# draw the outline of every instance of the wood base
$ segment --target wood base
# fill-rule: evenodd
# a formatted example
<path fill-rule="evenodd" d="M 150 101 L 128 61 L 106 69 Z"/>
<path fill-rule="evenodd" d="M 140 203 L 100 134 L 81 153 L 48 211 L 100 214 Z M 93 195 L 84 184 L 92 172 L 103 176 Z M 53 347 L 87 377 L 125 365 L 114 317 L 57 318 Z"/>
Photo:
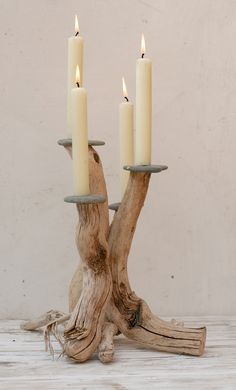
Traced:
<path fill-rule="evenodd" d="M 113 358 L 114 351 L 113 336 L 119 332 L 148 348 L 152 348 L 160 351 L 199 356 L 203 354 L 206 340 L 206 328 L 188 328 L 175 321 L 168 322 L 160 319 L 153 314 L 146 303 L 134 293 L 130 286 L 127 270 L 127 261 L 138 218 L 145 200 L 149 184 L 151 173 L 158 172 L 168 168 L 166 166 L 132 167 L 125 167 L 131 172 L 127 188 L 121 203 L 115 210 L 113 221 L 109 227 L 107 195 L 106 186 L 101 161 L 96 151 L 89 145 L 89 154 L 90 190 L 92 194 L 99 194 L 106 199 L 104 203 L 86 204 L 76 204 L 79 215 L 79 225 L 76 232 L 76 241 L 82 264 L 77 269 L 70 284 L 69 301 L 70 315 L 55 319 L 49 322 L 46 327 L 47 342 L 51 331 L 62 344 L 64 352 L 71 358 L 79 362 L 89 359 L 93 352 L 98 348 L 98 357 L 104 363 L 110 362 Z M 57 323 L 67 321 L 63 338 L 59 339 L 55 330 Z M 67 143 L 62 144 L 71 156 L 71 145 Z M 32 328 L 32 322 L 25 325 L 25 329 Z"/>

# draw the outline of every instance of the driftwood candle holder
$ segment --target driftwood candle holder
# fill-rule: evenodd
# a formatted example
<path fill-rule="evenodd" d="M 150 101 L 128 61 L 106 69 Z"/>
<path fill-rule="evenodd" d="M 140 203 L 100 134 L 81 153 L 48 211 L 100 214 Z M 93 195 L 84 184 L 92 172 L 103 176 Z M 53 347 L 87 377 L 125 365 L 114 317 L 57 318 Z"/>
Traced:
<path fill-rule="evenodd" d="M 131 288 L 129 281 L 127 269 L 127 261 L 138 218 L 146 197 L 150 179 L 152 173 L 158 173 L 168 168 L 162 165 L 138 166 L 127 166 L 123 168 L 130 171 L 130 177 L 126 191 L 121 202 L 108 206 L 106 185 L 101 161 L 93 146 L 103 145 L 103 141 L 89 141 L 89 168 L 90 190 L 92 195 L 80 197 L 73 196 L 64 198 L 66 202 L 75 203 L 79 217 L 79 222 L 76 232 L 76 242 L 81 259 L 80 263 L 71 281 L 69 292 L 69 315 L 56 311 L 50 311 L 36 320 L 30 321 L 23 325 L 23 329 L 30 330 L 45 326 L 45 342 L 50 345 L 50 333 L 54 334 L 63 347 L 63 352 L 73 359 L 79 362 L 87 361 L 97 349 L 99 358 L 103 363 L 112 361 L 114 352 L 113 338 L 117 334 L 122 333 L 128 338 L 149 348 L 153 348 L 160 351 L 199 356 L 203 354 L 206 337 L 206 328 L 188 328 L 174 320 L 168 322 L 160 319 L 153 314 L 144 300 L 138 297 Z M 71 139 L 58 141 L 72 157 Z M 64 323 L 65 327 L 62 337 L 56 330 L 59 323 Z M 109 227 L 109 208 L 115 211 L 112 223 Z"/>

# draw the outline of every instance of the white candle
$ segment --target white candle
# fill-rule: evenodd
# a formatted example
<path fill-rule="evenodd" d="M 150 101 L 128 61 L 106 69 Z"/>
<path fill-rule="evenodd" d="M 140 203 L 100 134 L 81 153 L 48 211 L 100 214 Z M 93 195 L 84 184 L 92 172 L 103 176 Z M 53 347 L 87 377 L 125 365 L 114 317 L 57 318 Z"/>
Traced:
<path fill-rule="evenodd" d="M 75 76 L 77 63 L 79 65 L 80 73 L 80 84 L 82 87 L 83 83 L 83 38 L 79 34 L 79 27 L 77 15 L 75 15 L 75 36 L 70 37 L 68 40 L 68 75 L 67 86 L 68 90 L 67 95 L 67 135 L 70 139 L 72 135 L 72 119 L 71 96 L 71 91 L 73 87 L 74 89 L 75 83 Z"/>
<path fill-rule="evenodd" d="M 123 87 L 123 94 L 126 102 L 121 103 L 119 107 L 119 121 L 120 143 L 120 176 L 121 194 L 122 198 L 126 189 L 129 177 L 129 171 L 124 170 L 123 167 L 125 165 L 133 165 L 133 105 L 128 99 L 127 90 L 124 78 L 122 79 Z"/>
<path fill-rule="evenodd" d="M 79 67 L 77 64 L 76 73 L 76 81 L 77 87 L 72 89 L 71 94 L 72 116 L 72 146 L 73 168 L 74 195 L 87 195 L 90 193 L 89 186 L 89 178 L 88 155 L 88 135 L 87 112 L 87 93 L 85 88 L 80 87 Z"/>
<path fill-rule="evenodd" d="M 138 59 L 136 65 L 136 130 L 135 153 L 135 165 L 149 165 L 151 162 L 151 147 L 152 125 L 152 63 L 150 59 L 144 58 L 145 50 L 145 42 L 144 37 L 142 34 L 141 47 L 141 58 Z"/>

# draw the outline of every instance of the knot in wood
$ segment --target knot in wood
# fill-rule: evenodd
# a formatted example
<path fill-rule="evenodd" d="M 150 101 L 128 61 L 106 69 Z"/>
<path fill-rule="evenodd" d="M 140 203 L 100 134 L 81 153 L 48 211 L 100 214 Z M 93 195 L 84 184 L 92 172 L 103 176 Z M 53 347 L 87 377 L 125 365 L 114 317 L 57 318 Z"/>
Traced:
<path fill-rule="evenodd" d="M 100 163 L 100 159 L 98 153 L 97 155 L 96 151 L 93 151 L 93 155 L 95 162 L 99 164 Z"/>

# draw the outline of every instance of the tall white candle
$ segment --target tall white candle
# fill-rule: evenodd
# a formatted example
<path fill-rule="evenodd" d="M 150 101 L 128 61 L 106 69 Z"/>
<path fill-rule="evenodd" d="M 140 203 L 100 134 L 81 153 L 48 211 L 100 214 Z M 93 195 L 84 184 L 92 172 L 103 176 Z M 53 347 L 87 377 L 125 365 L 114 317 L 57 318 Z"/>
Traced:
<path fill-rule="evenodd" d="M 122 198 L 126 189 L 129 177 L 129 171 L 124 170 L 123 167 L 125 165 L 133 165 L 133 104 L 129 101 L 128 97 L 127 90 L 124 78 L 122 79 L 123 87 L 123 94 L 126 102 L 122 102 L 119 107 L 119 122 L 120 144 L 120 176 L 121 194 Z"/>
<path fill-rule="evenodd" d="M 151 162 L 151 147 L 152 125 L 152 63 L 150 59 L 144 58 L 145 52 L 145 42 L 144 37 L 142 34 L 141 47 L 141 58 L 138 59 L 136 65 L 136 130 L 135 153 L 135 165 L 149 165 Z"/>
<path fill-rule="evenodd" d="M 88 135 L 87 112 L 87 93 L 84 87 L 80 87 L 79 65 L 76 69 L 76 88 L 73 88 L 71 92 L 72 118 L 72 146 L 73 168 L 74 195 L 87 195 L 90 193 L 89 186 L 89 178 L 88 155 Z"/>
<path fill-rule="evenodd" d="M 79 65 L 80 73 L 80 79 L 81 77 L 80 84 L 82 87 L 83 83 L 83 39 L 79 33 L 79 27 L 77 15 L 75 15 L 75 36 L 70 37 L 68 40 L 68 67 L 67 86 L 68 90 L 67 95 L 67 135 L 70 139 L 72 135 L 72 119 L 71 96 L 71 91 L 75 84 L 75 76 L 77 63 Z"/>

